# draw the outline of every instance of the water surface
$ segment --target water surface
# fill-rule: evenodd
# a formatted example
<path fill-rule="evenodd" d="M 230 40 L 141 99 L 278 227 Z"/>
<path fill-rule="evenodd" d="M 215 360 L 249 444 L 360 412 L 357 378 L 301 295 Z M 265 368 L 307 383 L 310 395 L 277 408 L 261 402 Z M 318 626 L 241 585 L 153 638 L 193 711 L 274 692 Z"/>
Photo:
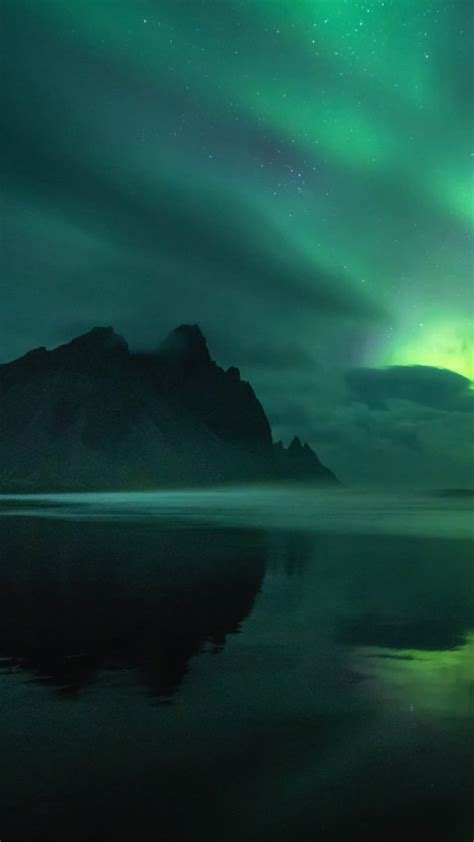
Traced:
<path fill-rule="evenodd" d="M 365 839 L 372 840 L 428 839 L 443 842 L 471 842 L 473 837 L 474 589 L 472 561 L 472 520 L 469 499 L 367 495 L 294 489 L 256 488 L 124 495 L 74 495 L 0 498 L 0 723 L 1 735 L 0 838 L 20 840 L 153 839 L 222 842 Z"/>

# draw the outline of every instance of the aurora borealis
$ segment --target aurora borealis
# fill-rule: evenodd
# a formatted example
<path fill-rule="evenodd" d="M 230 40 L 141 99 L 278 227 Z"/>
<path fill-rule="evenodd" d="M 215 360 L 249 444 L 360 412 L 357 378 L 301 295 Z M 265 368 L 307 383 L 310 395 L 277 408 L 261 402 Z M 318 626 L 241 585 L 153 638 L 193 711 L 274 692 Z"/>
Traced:
<path fill-rule="evenodd" d="M 0 358 L 10 359 L 37 345 L 54 345 L 98 323 L 112 324 L 137 348 L 150 348 L 178 322 L 199 322 L 218 363 L 239 365 L 266 407 L 277 439 L 298 431 L 345 480 L 381 481 L 389 475 L 396 481 L 442 486 L 472 484 L 472 395 L 468 380 L 474 378 L 472 272 L 472 169 L 474 150 L 472 124 L 472 53 L 473 5 L 467 0 L 377 0 L 41 0 L 7 0 L 2 5 L 2 141 L 5 178 Z M 383 401 L 366 389 L 383 381 Z M 398 366 L 396 378 L 384 376 L 385 366 Z M 360 369 L 379 370 L 361 379 Z"/>

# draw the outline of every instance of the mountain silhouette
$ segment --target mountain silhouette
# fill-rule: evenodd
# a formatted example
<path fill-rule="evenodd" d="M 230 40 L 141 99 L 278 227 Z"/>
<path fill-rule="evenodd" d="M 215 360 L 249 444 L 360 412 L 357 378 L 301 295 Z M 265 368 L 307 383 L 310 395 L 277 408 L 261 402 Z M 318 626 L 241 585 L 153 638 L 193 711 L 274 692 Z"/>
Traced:
<path fill-rule="evenodd" d="M 232 367 L 225 371 L 211 359 L 205 338 L 197 324 L 178 326 L 154 353 L 131 353 L 125 340 L 110 327 L 98 327 L 49 352 L 43 346 L 12 362 L 0 366 L 0 490 L 8 492 L 94 490 L 130 490 L 264 480 L 336 482 L 334 475 L 322 465 L 312 449 L 295 437 L 288 448 L 273 444 L 270 423 L 250 384 L 241 379 L 239 369 Z"/>

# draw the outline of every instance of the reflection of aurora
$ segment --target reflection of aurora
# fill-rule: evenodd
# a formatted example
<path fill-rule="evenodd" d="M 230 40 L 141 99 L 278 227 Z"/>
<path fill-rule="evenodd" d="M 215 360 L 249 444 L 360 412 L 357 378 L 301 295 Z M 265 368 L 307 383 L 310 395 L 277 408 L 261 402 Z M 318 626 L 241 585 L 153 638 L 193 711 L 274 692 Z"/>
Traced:
<path fill-rule="evenodd" d="M 394 704 L 413 712 L 420 708 L 441 715 L 468 717 L 474 713 L 474 630 L 466 636 L 464 645 L 448 650 L 393 649 L 378 647 L 361 647 L 357 649 L 356 662 L 356 669 L 366 677 L 379 682 L 382 699 L 390 706 Z"/>

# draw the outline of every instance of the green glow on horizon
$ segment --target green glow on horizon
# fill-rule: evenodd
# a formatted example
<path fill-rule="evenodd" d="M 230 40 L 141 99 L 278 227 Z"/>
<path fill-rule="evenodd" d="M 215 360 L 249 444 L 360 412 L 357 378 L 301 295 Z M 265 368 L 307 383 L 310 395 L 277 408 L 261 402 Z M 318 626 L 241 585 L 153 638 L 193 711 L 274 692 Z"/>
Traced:
<path fill-rule="evenodd" d="M 454 322 L 420 329 L 416 338 L 406 340 L 400 344 L 386 360 L 386 364 L 395 365 L 422 365 L 450 369 L 474 381 L 474 323 L 465 324 Z"/>

